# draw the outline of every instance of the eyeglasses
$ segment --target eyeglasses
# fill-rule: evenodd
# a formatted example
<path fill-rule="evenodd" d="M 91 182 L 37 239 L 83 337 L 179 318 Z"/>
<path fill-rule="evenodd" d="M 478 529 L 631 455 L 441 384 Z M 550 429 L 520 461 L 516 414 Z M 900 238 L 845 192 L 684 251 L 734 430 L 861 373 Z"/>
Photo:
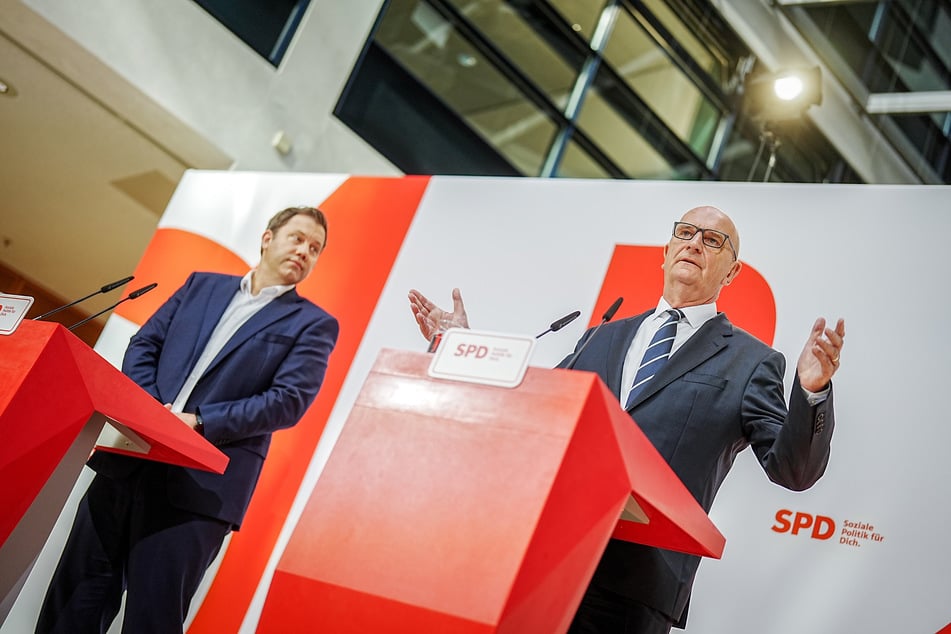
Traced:
<path fill-rule="evenodd" d="M 689 223 L 679 221 L 674 223 L 672 234 L 673 237 L 686 241 L 692 240 L 699 231 L 701 234 L 701 240 L 704 245 L 713 249 L 720 250 L 728 243 L 733 253 L 734 260 L 737 260 L 737 253 L 728 234 L 712 229 L 701 228 Z"/>

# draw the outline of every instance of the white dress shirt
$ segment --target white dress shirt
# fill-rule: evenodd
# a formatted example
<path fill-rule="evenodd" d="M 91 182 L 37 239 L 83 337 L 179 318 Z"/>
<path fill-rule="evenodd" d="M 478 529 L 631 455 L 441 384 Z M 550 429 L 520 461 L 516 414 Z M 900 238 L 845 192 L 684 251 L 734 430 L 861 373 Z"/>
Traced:
<path fill-rule="evenodd" d="M 646 318 L 639 327 L 625 357 L 622 374 L 621 393 L 618 398 L 622 404 L 627 402 L 629 394 L 633 387 L 633 382 L 645 352 L 654 335 L 667 319 L 666 311 L 672 308 L 666 300 L 662 297 L 659 301 L 654 313 Z M 676 334 L 671 352 L 671 356 L 692 336 L 697 332 L 702 325 L 717 314 L 715 303 L 680 308 L 685 317 L 678 322 Z"/>
<path fill-rule="evenodd" d="M 295 285 L 277 285 L 264 288 L 255 296 L 251 292 L 253 269 L 243 277 L 238 290 L 219 320 L 204 349 L 173 403 L 171 412 L 181 413 L 197 382 L 214 359 L 230 339 L 244 323 L 274 299 L 292 289 Z"/>

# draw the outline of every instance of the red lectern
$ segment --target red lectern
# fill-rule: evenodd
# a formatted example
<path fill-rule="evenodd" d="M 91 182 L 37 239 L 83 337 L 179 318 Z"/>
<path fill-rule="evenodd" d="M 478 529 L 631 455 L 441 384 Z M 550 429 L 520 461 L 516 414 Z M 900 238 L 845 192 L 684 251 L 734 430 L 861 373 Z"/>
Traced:
<path fill-rule="evenodd" d="M 106 422 L 134 441 L 127 444 L 132 450 L 107 449 L 154 460 L 223 473 L 229 458 L 188 427 L 86 344 L 56 323 L 26 321 L 11 335 L 0 337 L 0 427 L 4 436 L 0 448 L 0 592 L 0 623 L 4 619 L 44 544 Z"/>
<path fill-rule="evenodd" d="M 258 632 L 552 633 L 566 630 L 610 535 L 714 557 L 721 555 L 725 540 L 603 383 L 592 373 L 530 368 L 520 386 L 510 389 L 431 379 L 426 374 L 431 355 L 383 350 L 370 373 L 276 569 L 258 627 Z M 624 508 L 641 522 L 618 521 Z"/>

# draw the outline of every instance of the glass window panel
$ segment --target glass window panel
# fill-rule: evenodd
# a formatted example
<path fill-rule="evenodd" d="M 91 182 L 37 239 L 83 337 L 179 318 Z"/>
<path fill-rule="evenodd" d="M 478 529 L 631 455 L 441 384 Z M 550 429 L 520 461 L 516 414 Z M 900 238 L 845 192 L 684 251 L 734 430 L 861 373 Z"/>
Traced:
<path fill-rule="evenodd" d="M 679 138 L 688 144 L 701 157 L 706 157 L 714 135 L 704 132 L 710 125 L 709 114 L 717 111 L 696 86 L 680 70 L 657 44 L 626 12 L 619 12 L 617 21 L 604 52 L 605 59 L 625 82 L 664 122 Z"/>
<path fill-rule="evenodd" d="M 590 155 L 575 142 L 569 141 L 565 148 L 562 158 L 557 170 L 558 177 L 579 178 L 609 178 L 610 176 Z"/>
<path fill-rule="evenodd" d="M 532 104 L 523 98 L 479 111 L 472 111 L 463 115 L 465 119 L 524 174 L 532 176 L 539 175 L 553 140 L 556 130 L 555 124 Z"/>
<path fill-rule="evenodd" d="M 947 68 L 951 68 L 951 36 L 951 8 L 946 4 L 938 7 L 935 19 L 931 21 L 926 32 L 926 36 L 937 54 Z"/>
<path fill-rule="evenodd" d="M 877 4 L 861 3 L 829 7 L 811 7 L 807 10 L 812 20 L 819 26 L 831 45 L 865 83 L 871 92 L 888 92 L 910 90 L 946 90 L 950 88 L 947 58 L 951 38 L 932 37 L 930 27 L 923 29 L 919 22 L 925 19 L 951 27 L 943 10 L 926 10 L 931 4 L 926 2 L 910 5 L 906 3 L 891 5 L 886 9 Z M 919 38 L 909 31 L 909 20 L 916 25 Z M 923 44 L 931 47 L 927 50 L 921 48 Z"/>
<path fill-rule="evenodd" d="M 877 5 L 870 3 L 854 3 L 856 4 L 825 6 L 809 6 L 804 9 L 821 32 L 829 46 L 833 48 L 857 77 L 864 80 L 869 77 L 873 77 L 884 85 L 888 83 L 887 70 L 874 67 L 874 72 L 868 74 L 870 41 L 869 35 L 877 21 Z M 869 84 L 868 88 L 873 92 L 879 91 L 883 87 Z"/>
<path fill-rule="evenodd" d="M 838 53 L 871 93 L 943 90 L 951 89 L 951 71 L 948 67 L 950 42 L 947 33 L 950 24 L 946 6 L 930 0 L 900 0 L 893 3 L 851 3 L 840 6 L 810 7 L 807 12 L 826 38 L 824 43 Z M 946 169 L 949 143 L 945 116 L 942 112 L 925 115 L 887 117 L 920 153 L 922 158 L 941 175 Z"/>
<path fill-rule="evenodd" d="M 915 25 L 916 29 L 927 43 L 934 51 L 945 67 L 951 67 L 951 26 L 951 8 L 947 3 L 939 4 L 933 0 L 898 0 L 897 5 L 903 8 Z"/>
<path fill-rule="evenodd" d="M 710 101 L 703 99 L 698 104 L 695 118 L 690 130 L 690 135 L 687 141 L 688 145 L 696 150 L 701 156 L 706 157 L 715 139 L 720 122 L 722 114 Z"/>
<path fill-rule="evenodd" d="M 908 31 L 905 23 L 892 20 L 888 24 L 882 39 L 881 46 L 883 56 L 887 59 L 898 76 L 911 91 L 948 90 L 947 69 L 938 68 L 928 54 Z"/>
<path fill-rule="evenodd" d="M 558 11 L 575 32 L 579 33 L 585 40 L 590 42 L 601 14 L 606 4 L 605 0 L 550 0 L 550 4 Z"/>
<path fill-rule="evenodd" d="M 514 8 L 502 0 L 449 0 L 468 21 L 472 24 L 545 93 L 560 108 L 564 108 L 577 74 L 566 61 L 543 40 L 537 31 L 530 27 Z"/>
<path fill-rule="evenodd" d="M 671 167 L 659 153 L 618 114 L 600 94 L 596 87 L 592 87 L 586 97 L 578 117 L 578 125 L 593 142 L 598 145 L 611 160 L 628 175 L 635 178 L 648 178 L 659 179 L 671 177 L 672 172 Z"/>
<path fill-rule="evenodd" d="M 644 0 L 644 3 L 650 11 L 663 25 L 687 52 L 698 66 L 705 70 L 721 87 L 728 78 L 720 59 L 712 54 L 708 47 L 703 44 L 671 9 L 665 0 Z"/>
<path fill-rule="evenodd" d="M 890 119 L 899 127 L 932 167 L 940 170 L 943 160 L 942 155 L 948 153 L 949 142 L 947 137 L 935 123 L 934 115 L 889 115 Z"/>
<path fill-rule="evenodd" d="M 428 4 L 412 0 L 395 0 L 390 3 L 377 35 L 377 42 L 393 55 L 410 73 L 452 109 L 526 175 L 538 175 L 556 131 L 556 125 L 471 44 L 460 36 L 453 26 Z"/>

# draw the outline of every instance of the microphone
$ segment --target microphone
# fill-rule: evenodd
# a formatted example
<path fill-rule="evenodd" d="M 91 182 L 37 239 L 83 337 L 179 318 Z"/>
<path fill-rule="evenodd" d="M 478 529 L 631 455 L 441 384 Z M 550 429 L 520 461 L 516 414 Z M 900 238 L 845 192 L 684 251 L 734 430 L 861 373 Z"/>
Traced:
<path fill-rule="evenodd" d="M 99 290 L 65 305 L 58 307 L 32 319 L 33 320 L 41 320 L 47 317 L 88 299 L 96 295 L 109 292 L 126 284 L 130 281 L 134 279 L 134 276 L 129 276 L 122 279 L 103 286 Z"/>
<path fill-rule="evenodd" d="M 619 308 L 623 301 L 623 297 L 618 297 L 615 301 L 604 313 L 601 321 L 594 329 L 589 337 L 585 341 L 564 367 L 566 369 L 571 369 L 574 365 L 581 354 L 594 338 L 600 328 L 613 317 Z"/>
<path fill-rule="evenodd" d="M 535 338 L 537 339 L 548 333 L 557 331 L 564 327 L 581 315 L 580 311 L 575 311 L 551 323 L 548 329 L 543 332 L 538 334 Z"/>
<path fill-rule="evenodd" d="M 70 326 L 66 329 L 71 331 L 105 313 L 114 309 L 123 302 L 135 299 L 157 287 L 158 283 L 152 283 L 146 286 L 129 293 L 129 295 L 112 305 Z"/>

